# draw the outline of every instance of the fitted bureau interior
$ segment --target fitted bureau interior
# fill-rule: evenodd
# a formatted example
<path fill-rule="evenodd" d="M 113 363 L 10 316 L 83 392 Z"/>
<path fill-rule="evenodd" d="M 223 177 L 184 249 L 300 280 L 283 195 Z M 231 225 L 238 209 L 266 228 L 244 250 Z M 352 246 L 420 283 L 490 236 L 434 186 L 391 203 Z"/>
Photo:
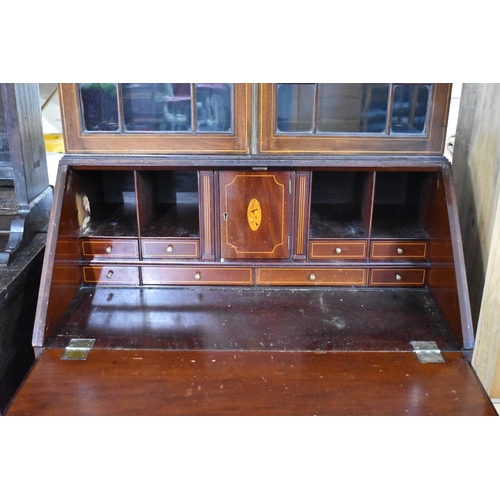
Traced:
<path fill-rule="evenodd" d="M 407 168 L 324 168 L 305 172 L 291 168 L 252 170 L 186 169 L 170 166 L 151 168 L 88 168 L 81 164 L 67 169 L 50 293 L 38 342 L 54 346 L 66 346 L 68 338 L 95 337 L 97 346 L 185 349 L 203 346 L 216 349 L 369 350 L 411 350 L 411 340 L 436 340 L 442 349 L 458 349 L 463 343 L 459 306 L 445 191 L 446 178 L 438 167 L 412 171 Z M 230 258 L 224 258 L 224 244 L 235 249 Z M 282 247 L 285 257 L 277 258 L 274 249 Z"/>

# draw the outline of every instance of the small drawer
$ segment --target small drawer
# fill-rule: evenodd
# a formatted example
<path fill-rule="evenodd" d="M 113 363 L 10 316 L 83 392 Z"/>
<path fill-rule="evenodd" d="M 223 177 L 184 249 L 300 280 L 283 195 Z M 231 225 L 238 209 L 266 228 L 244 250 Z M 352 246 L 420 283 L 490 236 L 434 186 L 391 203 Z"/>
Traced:
<path fill-rule="evenodd" d="M 142 266 L 142 277 L 144 285 L 166 285 L 175 284 L 198 285 L 249 285 L 253 284 L 253 274 L 252 269 L 248 268 L 220 267 L 184 267 L 156 266 Z"/>
<path fill-rule="evenodd" d="M 115 284 L 132 285 L 139 285 L 139 273 L 137 267 L 129 266 L 83 266 L 83 279 L 85 283 L 105 285 Z"/>
<path fill-rule="evenodd" d="M 139 254 L 138 249 L 138 244 L 137 240 L 115 239 L 90 239 L 82 241 L 82 254 L 84 259 L 101 258 L 111 259 L 132 258 L 138 258 Z"/>
<path fill-rule="evenodd" d="M 366 286 L 366 269 L 340 268 L 261 268 L 257 269 L 257 284 L 262 285 L 308 285 L 315 286 L 319 285 L 328 286 Z"/>
<path fill-rule="evenodd" d="M 143 258 L 199 258 L 200 254 L 199 249 L 199 240 L 195 239 L 191 240 L 157 239 L 144 239 L 141 241 L 142 253 Z"/>
<path fill-rule="evenodd" d="M 378 241 L 376 242 L 372 242 L 370 256 L 371 259 L 385 259 L 389 260 L 398 259 L 406 260 L 417 259 L 425 259 L 427 256 L 427 242 L 410 242 Z"/>
<path fill-rule="evenodd" d="M 426 274 L 426 269 L 417 269 L 406 268 L 402 269 L 371 269 L 369 285 L 372 286 L 424 286 Z"/>
<path fill-rule="evenodd" d="M 311 240 L 309 248 L 309 257 L 312 259 L 335 260 L 354 259 L 365 259 L 367 255 L 367 241 L 357 241 L 335 240 L 319 241 Z"/>

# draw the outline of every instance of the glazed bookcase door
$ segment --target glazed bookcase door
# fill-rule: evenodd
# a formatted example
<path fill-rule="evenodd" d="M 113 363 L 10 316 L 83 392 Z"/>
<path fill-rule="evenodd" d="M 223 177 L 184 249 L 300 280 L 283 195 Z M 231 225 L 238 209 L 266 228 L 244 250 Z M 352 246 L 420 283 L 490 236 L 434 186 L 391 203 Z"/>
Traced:
<path fill-rule="evenodd" d="M 60 84 L 59 89 L 62 113 L 66 153 L 108 153 L 112 154 L 149 153 L 173 153 L 184 154 L 211 153 L 228 154 L 249 152 L 251 93 L 251 84 L 215 83 L 160 84 L 156 83 L 88 83 L 84 84 Z"/>
<path fill-rule="evenodd" d="M 449 103 L 451 92 L 451 84 L 379 84 L 357 83 L 352 84 L 300 83 L 259 84 L 259 148 L 261 153 L 276 154 L 314 153 L 321 154 L 443 154 Z"/>

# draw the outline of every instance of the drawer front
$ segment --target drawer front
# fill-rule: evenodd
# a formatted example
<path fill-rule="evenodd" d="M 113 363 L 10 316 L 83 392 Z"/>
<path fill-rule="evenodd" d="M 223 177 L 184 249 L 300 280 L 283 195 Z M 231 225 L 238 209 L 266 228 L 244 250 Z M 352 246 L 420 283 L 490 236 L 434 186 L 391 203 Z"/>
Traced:
<path fill-rule="evenodd" d="M 369 285 L 372 286 L 424 286 L 426 274 L 426 269 L 415 269 L 408 268 L 404 269 L 371 269 Z"/>
<path fill-rule="evenodd" d="M 200 254 L 199 249 L 199 239 L 191 240 L 157 239 L 151 240 L 143 239 L 141 243 L 142 249 L 142 254 L 143 258 L 199 258 Z"/>
<path fill-rule="evenodd" d="M 249 268 L 217 267 L 184 267 L 156 266 L 142 266 L 142 277 L 144 285 L 164 285 L 175 284 L 198 285 L 249 285 L 253 284 L 253 270 Z"/>
<path fill-rule="evenodd" d="M 371 246 L 370 259 L 425 259 L 427 256 L 427 242 L 372 242 Z"/>
<path fill-rule="evenodd" d="M 366 270 L 362 269 L 340 268 L 336 269 L 314 268 L 261 268 L 257 270 L 257 284 L 262 285 L 285 285 L 338 286 L 366 286 Z"/>
<path fill-rule="evenodd" d="M 91 284 L 108 285 L 112 284 L 135 285 L 139 285 L 139 273 L 137 267 L 129 266 L 83 266 L 83 279 L 85 283 Z"/>
<path fill-rule="evenodd" d="M 82 254 L 85 259 L 100 258 L 115 259 L 120 258 L 138 258 L 139 254 L 137 240 L 107 239 L 91 239 L 82 241 Z"/>
<path fill-rule="evenodd" d="M 367 241 L 362 241 L 331 240 L 327 241 L 310 241 L 309 256 L 312 259 L 340 260 L 349 259 L 365 259 L 367 255 Z"/>

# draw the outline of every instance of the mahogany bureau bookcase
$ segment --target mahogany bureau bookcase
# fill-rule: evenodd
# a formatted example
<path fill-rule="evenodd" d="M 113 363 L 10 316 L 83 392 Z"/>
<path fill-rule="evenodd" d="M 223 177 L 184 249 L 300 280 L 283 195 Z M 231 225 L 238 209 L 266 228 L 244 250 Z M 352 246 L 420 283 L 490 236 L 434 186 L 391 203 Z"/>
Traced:
<path fill-rule="evenodd" d="M 59 85 L 66 149 L 59 168 L 33 339 L 38 361 L 10 407 L 9 414 L 192 414 L 459 415 L 495 415 L 495 411 L 462 352 L 474 344 L 451 167 L 443 154 L 451 84 L 372 84 L 86 83 Z"/>

